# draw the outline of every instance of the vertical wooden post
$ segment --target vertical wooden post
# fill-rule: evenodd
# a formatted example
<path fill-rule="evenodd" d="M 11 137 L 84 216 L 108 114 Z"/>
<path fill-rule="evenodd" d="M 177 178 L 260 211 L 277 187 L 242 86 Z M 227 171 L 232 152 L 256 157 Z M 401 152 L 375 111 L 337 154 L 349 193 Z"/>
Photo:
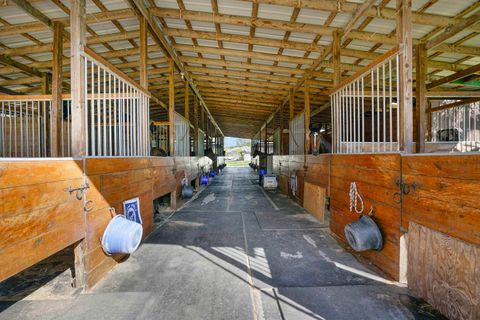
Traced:
<path fill-rule="evenodd" d="M 284 154 L 284 150 L 283 146 L 284 140 L 283 134 L 284 126 L 284 116 L 283 103 L 280 107 L 279 114 L 280 128 L 279 126 L 280 134 L 280 155 L 282 155 Z"/>
<path fill-rule="evenodd" d="M 62 69 L 63 47 L 63 34 L 64 28 L 62 23 L 55 21 L 53 25 L 54 32 L 53 41 L 52 77 L 52 104 L 50 130 L 51 145 L 51 157 L 58 157 L 61 151 L 62 140 L 61 127 L 63 111 L 62 96 Z"/>
<path fill-rule="evenodd" d="M 267 156 L 268 152 L 268 122 L 266 122 L 265 125 L 265 134 L 264 138 L 265 136 L 264 143 L 265 153 Z"/>
<path fill-rule="evenodd" d="M 186 119 L 190 122 L 189 113 L 189 107 L 190 103 L 189 98 L 189 85 L 188 81 L 185 81 L 185 89 L 184 106 L 184 114 Z"/>
<path fill-rule="evenodd" d="M 427 51 L 424 44 L 418 44 L 416 50 L 416 152 L 421 153 L 425 152 L 425 141 L 427 137 L 428 133 L 426 131 L 426 111 L 427 107 L 426 88 L 427 62 Z"/>
<path fill-rule="evenodd" d="M 45 73 L 42 75 L 41 88 L 42 94 L 46 95 L 49 94 L 50 94 L 49 81 L 48 75 L 49 74 Z"/>
<path fill-rule="evenodd" d="M 399 90 L 400 102 L 400 149 L 407 153 L 413 153 L 413 126 L 412 95 L 412 51 L 412 0 L 396 0 L 397 20 L 397 26 L 396 30 L 397 34 L 397 41 L 401 55 L 399 61 L 399 71 L 400 82 L 398 90 Z"/>
<path fill-rule="evenodd" d="M 196 95 L 193 96 L 194 118 L 194 152 L 197 157 L 199 153 L 198 146 L 198 123 L 199 119 L 198 112 L 198 99 Z"/>
<path fill-rule="evenodd" d="M 340 58 L 341 56 L 340 48 L 342 36 L 338 30 L 333 33 L 332 53 L 333 75 L 333 88 L 337 88 L 342 81 L 342 70 Z M 337 151 L 337 144 L 332 142 L 333 152 L 336 153 Z M 336 125 L 337 124 L 333 123 L 333 130 L 336 130 Z M 333 108 L 331 105 L 330 108 L 331 114 L 333 114 Z"/>
<path fill-rule="evenodd" d="M 304 99 L 304 130 L 305 134 L 304 143 L 304 153 L 305 155 L 309 154 L 310 148 L 310 89 L 309 82 L 310 81 L 306 80 L 304 86 L 305 84 Z"/>
<path fill-rule="evenodd" d="M 292 121 L 294 117 L 294 113 L 295 101 L 294 102 L 295 97 L 295 93 L 293 89 L 290 89 L 289 100 L 289 121 Z"/>
<path fill-rule="evenodd" d="M 206 142 L 205 149 L 208 149 L 210 145 L 209 128 L 209 118 L 208 116 L 206 117 L 205 132 Z"/>
<path fill-rule="evenodd" d="M 341 59 L 340 61 L 341 54 L 340 49 L 341 51 L 341 34 L 337 29 L 333 34 L 332 55 L 332 61 L 334 74 L 333 81 L 333 87 L 335 88 L 340 85 L 341 81 L 341 72 L 342 74 L 341 65 Z"/>
<path fill-rule="evenodd" d="M 148 75 L 147 71 L 148 63 L 148 44 L 147 35 L 148 37 L 147 28 L 147 23 L 145 17 L 141 16 L 139 19 L 140 29 L 140 43 L 139 47 L 140 53 L 140 66 L 139 70 L 140 76 L 140 86 L 146 90 L 148 90 Z"/>
<path fill-rule="evenodd" d="M 71 96 L 72 140 L 71 144 L 72 148 L 72 156 L 77 157 L 84 157 L 86 154 L 85 131 L 85 89 L 84 84 L 85 73 L 83 59 L 81 55 L 86 44 L 86 38 L 85 34 L 86 28 L 85 20 L 86 16 L 85 4 L 85 0 L 71 0 L 70 27 L 71 74 Z M 85 257 L 86 247 L 85 238 L 74 245 L 75 267 L 75 287 L 86 287 Z"/>
<path fill-rule="evenodd" d="M 174 139 L 175 137 L 174 115 L 175 109 L 175 81 L 174 77 L 175 67 L 173 59 L 169 59 L 169 102 L 168 117 L 170 125 L 169 138 L 169 156 L 173 157 L 175 153 Z"/>
<path fill-rule="evenodd" d="M 200 104 L 201 115 L 200 124 L 201 130 L 205 133 L 203 134 L 204 138 L 204 141 L 202 141 L 204 150 L 202 150 L 203 152 L 206 148 L 206 144 L 205 125 L 205 112 L 202 104 Z"/>
<path fill-rule="evenodd" d="M 72 156 L 77 157 L 81 157 L 86 155 L 85 132 L 85 95 L 84 81 L 85 73 L 83 62 L 82 53 L 86 44 L 85 29 L 86 31 L 85 16 L 85 0 L 71 0 L 70 26 L 71 32 L 71 82 L 71 104 L 72 108 L 71 112 L 72 120 Z"/>

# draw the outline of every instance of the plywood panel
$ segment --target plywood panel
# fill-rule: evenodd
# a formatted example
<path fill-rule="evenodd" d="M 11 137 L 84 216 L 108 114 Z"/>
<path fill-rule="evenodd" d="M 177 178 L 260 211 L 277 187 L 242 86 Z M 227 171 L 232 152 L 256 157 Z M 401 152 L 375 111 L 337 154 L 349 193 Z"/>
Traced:
<path fill-rule="evenodd" d="M 409 229 L 408 264 L 408 280 L 410 289 L 421 297 L 425 299 L 450 319 L 471 320 L 480 318 L 480 247 L 439 232 L 411 221 Z"/>
<path fill-rule="evenodd" d="M 304 188 L 304 208 L 310 213 L 323 223 L 324 222 L 325 200 L 325 194 L 326 196 L 325 188 L 306 182 L 305 181 Z"/>

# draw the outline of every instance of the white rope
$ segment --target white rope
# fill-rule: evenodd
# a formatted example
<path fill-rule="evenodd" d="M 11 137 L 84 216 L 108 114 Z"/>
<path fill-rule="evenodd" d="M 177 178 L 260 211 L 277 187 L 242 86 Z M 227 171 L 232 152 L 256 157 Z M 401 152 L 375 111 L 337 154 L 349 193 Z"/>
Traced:
<path fill-rule="evenodd" d="M 356 213 L 361 214 L 364 212 L 364 202 L 362 197 L 358 191 L 357 186 L 355 182 L 351 182 L 350 187 L 349 195 L 350 197 L 350 211 L 351 213 L 354 209 Z M 362 209 L 358 209 L 358 200 L 360 200 L 361 208 Z"/>

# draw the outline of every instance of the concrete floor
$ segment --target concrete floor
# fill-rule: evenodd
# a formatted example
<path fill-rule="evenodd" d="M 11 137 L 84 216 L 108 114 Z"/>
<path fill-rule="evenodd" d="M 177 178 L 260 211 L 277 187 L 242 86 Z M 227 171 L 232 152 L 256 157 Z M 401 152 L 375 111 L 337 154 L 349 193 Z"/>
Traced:
<path fill-rule="evenodd" d="M 322 225 L 294 202 L 274 191 L 264 192 L 255 181 L 256 177 L 249 168 L 227 168 L 193 201 L 180 210 L 165 224 L 154 231 L 136 253 L 117 267 L 90 292 L 46 299 L 28 297 L 6 308 L 0 315 L 0 319 L 254 319 L 433 319 L 441 318 L 429 306 L 413 297 L 408 290 L 386 280 L 370 266 L 363 264 L 343 249 L 329 233 L 328 225 Z"/>

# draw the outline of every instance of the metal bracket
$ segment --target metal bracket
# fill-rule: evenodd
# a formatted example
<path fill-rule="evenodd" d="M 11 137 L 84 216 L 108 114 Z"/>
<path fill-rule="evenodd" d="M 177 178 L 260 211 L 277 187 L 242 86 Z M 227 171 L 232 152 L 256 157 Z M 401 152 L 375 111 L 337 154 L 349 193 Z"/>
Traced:
<path fill-rule="evenodd" d="M 75 192 L 77 200 L 82 200 L 83 198 L 83 194 L 85 190 L 90 188 L 89 184 L 87 183 L 80 185 L 80 187 L 76 188 L 69 187 L 68 189 L 65 189 L 65 191 L 69 192 L 70 195 Z"/>
<path fill-rule="evenodd" d="M 396 184 L 400 189 L 400 190 L 404 195 L 408 195 L 411 191 L 415 191 L 418 187 L 419 186 L 415 181 L 411 183 L 407 183 L 402 181 L 401 178 L 397 178 Z"/>
<path fill-rule="evenodd" d="M 84 212 L 88 212 L 87 213 L 93 210 L 93 200 L 90 200 L 86 201 L 86 202 L 84 206 Z"/>

